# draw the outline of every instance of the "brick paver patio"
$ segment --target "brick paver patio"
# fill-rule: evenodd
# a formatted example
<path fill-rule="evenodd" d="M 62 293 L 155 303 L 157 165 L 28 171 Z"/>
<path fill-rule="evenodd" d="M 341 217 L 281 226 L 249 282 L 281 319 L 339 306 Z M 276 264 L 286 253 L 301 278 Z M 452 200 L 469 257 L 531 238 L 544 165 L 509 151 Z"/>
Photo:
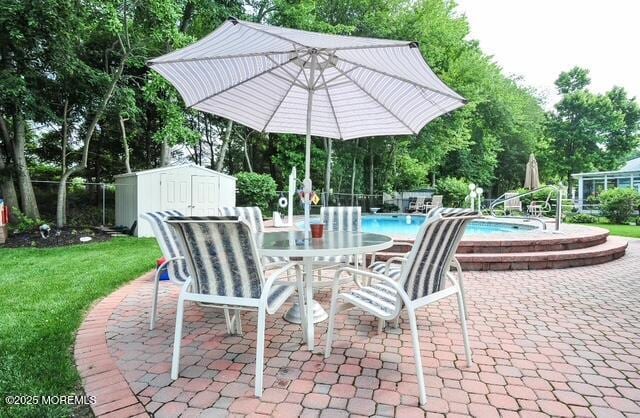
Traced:
<path fill-rule="evenodd" d="M 316 354 L 302 348 L 300 328 L 281 319 L 284 310 L 267 318 L 265 391 L 261 400 L 253 397 L 252 383 L 255 357 L 255 313 L 243 314 L 244 337 L 227 336 L 221 311 L 190 304 L 186 313 L 181 377 L 173 382 L 169 375 L 178 287 L 162 282 L 157 329 L 148 331 L 148 313 L 152 280 L 146 275 L 107 298 L 92 310 L 79 333 L 75 354 L 87 394 L 97 396 L 96 415 L 124 416 L 153 414 L 157 417 L 190 416 L 245 416 L 308 417 L 377 416 L 420 417 L 425 416 L 532 417 L 557 416 L 640 417 L 640 240 L 630 242 L 626 257 L 607 264 L 561 270 L 466 273 L 466 281 L 469 322 L 475 366 L 466 368 L 454 298 L 421 311 L 419 318 L 428 403 L 423 409 L 418 406 L 415 370 L 407 321 L 378 335 L 374 319 L 355 310 L 338 318 L 334 354 L 326 359 L 320 354 L 324 347 L 326 322 L 318 325 Z M 319 300 L 327 307 L 328 292 L 320 291 Z"/>

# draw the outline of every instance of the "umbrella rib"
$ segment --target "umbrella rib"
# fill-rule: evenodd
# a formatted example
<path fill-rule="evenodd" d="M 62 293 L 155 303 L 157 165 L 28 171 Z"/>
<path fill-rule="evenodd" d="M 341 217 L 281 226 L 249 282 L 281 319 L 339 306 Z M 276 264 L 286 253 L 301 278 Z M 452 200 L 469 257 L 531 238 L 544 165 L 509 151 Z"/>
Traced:
<path fill-rule="evenodd" d="M 462 102 L 466 102 L 466 99 L 459 97 L 419 83 L 410 80 L 403 77 L 391 74 L 384 71 L 380 70 L 340 57 L 339 58 L 336 54 L 336 58 L 340 60 L 349 64 L 358 66 L 365 69 L 408 83 L 420 88 L 428 90 L 433 92 Z"/>
<path fill-rule="evenodd" d="M 369 96 L 373 100 L 377 103 L 386 111 L 404 125 L 412 134 L 418 134 L 410 126 L 392 111 L 364 88 L 352 78 L 344 73 L 344 72 L 336 67 L 334 68 L 341 73 L 363 92 Z"/>
<path fill-rule="evenodd" d="M 304 85 L 298 81 L 298 78 L 300 74 L 300 72 L 298 72 L 298 74 L 294 76 L 287 68 L 283 67 L 282 70 L 288 74 L 291 78 L 291 80 L 286 79 L 286 78 L 275 73 L 272 75 L 277 76 L 288 82 L 292 80 L 297 83 L 298 86 L 304 89 L 307 89 L 307 86 Z M 278 62 L 269 57 L 267 58 L 272 61 L 274 64 L 278 65 Z"/>
<path fill-rule="evenodd" d="M 405 42 L 407 43 L 392 44 L 372 45 L 354 46 L 340 47 L 336 47 L 330 48 L 334 51 L 346 50 L 361 49 L 375 49 L 384 48 L 407 47 L 411 47 L 416 43 L 412 42 Z"/>
<path fill-rule="evenodd" d="M 341 140 L 343 137 L 342 133 L 337 116 L 328 86 L 327 85 L 326 90 L 326 91 L 329 103 L 334 117 L 340 138 Z M 326 87 L 326 81 L 325 77 L 323 73 L 321 73 L 321 76 L 323 80 L 323 85 L 324 83 Z"/>
<path fill-rule="evenodd" d="M 272 55 L 281 55 L 294 53 L 299 51 L 294 49 L 293 50 L 283 51 L 277 51 L 261 52 L 241 54 L 236 54 L 216 56 L 198 57 L 178 59 L 158 61 L 152 61 L 154 60 L 147 61 L 147 65 L 151 66 L 163 64 L 182 63 L 225 59 L 229 59 L 266 56 L 268 59 Z"/>
<path fill-rule="evenodd" d="M 265 74 L 269 73 L 293 61 L 299 57 L 294 57 L 283 63 L 276 66 L 270 68 L 242 81 L 232 85 L 220 91 L 210 95 L 187 107 L 192 108 L 197 105 L 216 96 L 225 92 L 233 88 L 237 87 Z"/>
<path fill-rule="evenodd" d="M 303 70 L 302 66 L 296 77 L 291 83 L 289 87 L 277 105 L 262 129 L 262 132 L 264 132 L 283 103 L 291 90 L 296 83 L 297 78 L 299 75 Z"/>

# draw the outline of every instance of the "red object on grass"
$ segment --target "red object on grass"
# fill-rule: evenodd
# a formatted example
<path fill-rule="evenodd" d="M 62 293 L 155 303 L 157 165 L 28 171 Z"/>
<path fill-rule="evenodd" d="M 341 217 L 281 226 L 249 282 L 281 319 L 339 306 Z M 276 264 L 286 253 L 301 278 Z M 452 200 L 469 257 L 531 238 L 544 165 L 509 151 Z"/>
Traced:
<path fill-rule="evenodd" d="M 163 257 L 162 257 L 156 260 L 156 267 L 159 268 L 161 264 L 165 262 L 165 258 Z"/>

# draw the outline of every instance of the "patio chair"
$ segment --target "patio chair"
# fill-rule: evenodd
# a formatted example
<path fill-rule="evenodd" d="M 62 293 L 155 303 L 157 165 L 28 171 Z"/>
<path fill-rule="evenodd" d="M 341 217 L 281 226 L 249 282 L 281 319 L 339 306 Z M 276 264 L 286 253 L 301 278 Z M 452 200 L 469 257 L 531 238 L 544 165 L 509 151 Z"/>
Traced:
<path fill-rule="evenodd" d="M 546 211 L 547 212 L 551 210 L 550 200 L 553 193 L 554 192 L 550 192 L 547 197 L 545 201 L 531 201 L 527 208 L 527 211 L 530 216 L 537 217 L 542 217 Z"/>
<path fill-rule="evenodd" d="M 161 271 L 166 267 L 170 281 L 182 285 L 187 281 L 189 275 L 184 258 L 179 251 L 177 236 L 171 227 L 164 222 L 168 217 L 184 215 L 176 210 L 167 210 L 169 211 L 149 212 L 140 216 L 151 224 L 154 235 L 161 250 L 164 260 L 162 264 L 156 269 L 154 280 L 154 287 L 152 297 L 152 304 L 150 314 L 150 322 L 149 329 L 153 331 L 155 324 L 155 320 L 157 316 L 157 305 L 159 285 Z M 234 322 L 239 322 L 239 316 L 232 318 L 226 308 L 224 312 L 228 330 L 231 335 L 235 331 L 241 333 L 240 323 L 234 325 Z"/>
<path fill-rule="evenodd" d="M 455 294 L 457 298 L 461 324 L 465 355 L 468 366 L 472 366 L 472 361 L 466 322 L 464 297 L 458 278 L 451 273 L 450 267 L 465 229 L 469 222 L 478 217 L 475 213 L 471 214 L 464 210 L 459 210 L 456 216 L 444 216 L 437 214 L 426 221 L 419 232 L 412 250 L 401 268 L 382 274 L 371 272 L 357 272 L 358 274 L 370 277 L 374 283 L 365 287 L 360 286 L 356 280 L 356 289 L 340 293 L 340 276 L 343 272 L 354 274 L 356 270 L 347 266 L 337 270 L 333 286 L 325 355 L 330 356 L 331 352 L 336 313 L 347 309 L 358 308 L 383 320 L 392 320 L 399 316 L 403 308 L 406 308 L 411 330 L 419 391 L 419 398 L 422 405 L 426 404 L 426 393 L 415 310 Z M 446 282 L 452 284 L 447 287 Z"/>
<path fill-rule="evenodd" d="M 505 212 L 510 212 L 514 210 L 522 212 L 522 203 L 519 197 L 518 198 L 518 193 L 504 193 L 504 208 Z"/>
<path fill-rule="evenodd" d="M 409 212 L 413 211 L 414 212 L 422 211 L 425 210 L 425 204 L 426 198 L 424 197 L 417 197 L 415 201 L 413 201 L 409 202 L 408 211 Z"/>
<path fill-rule="evenodd" d="M 362 228 L 362 222 L 361 207 L 357 206 L 353 207 L 345 206 L 323 206 L 320 210 L 320 217 L 324 225 L 325 231 L 338 231 L 361 232 Z M 354 262 L 357 268 L 359 261 L 354 255 L 345 254 L 347 255 L 336 256 L 316 257 L 313 263 L 319 277 L 321 276 L 321 270 L 340 265 L 346 265 Z"/>
<path fill-rule="evenodd" d="M 259 233 L 264 232 L 265 227 L 261 210 L 259 207 L 222 207 L 218 209 L 221 216 L 235 216 L 246 221 L 249 225 L 253 233 Z M 267 256 L 262 258 L 262 261 L 265 268 L 276 268 L 289 262 L 288 258 L 280 257 L 271 257 Z"/>
<path fill-rule="evenodd" d="M 166 220 L 178 234 L 180 246 L 183 250 L 190 275 L 180 293 L 177 308 L 171 376 L 175 381 L 178 377 L 185 301 L 205 302 L 214 306 L 245 310 L 258 310 L 255 377 L 255 395 L 259 398 L 262 394 L 263 381 L 266 314 L 273 314 L 288 300 L 297 287 L 300 305 L 304 306 L 303 300 L 302 277 L 298 264 L 288 263 L 276 270 L 267 279 L 263 270 L 253 234 L 248 223 L 243 219 L 235 217 L 171 217 Z M 296 271 L 296 282 L 277 280 L 293 267 Z M 303 312 L 302 324 L 306 323 Z"/>
<path fill-rule="evenodd" d="M 441 195 L 434 195 L 432 198 L 431 202 L 425 204 L 425 210 L 428 211 L 432 209 L 442 207 L 443 203 L 443 196 Z"/>

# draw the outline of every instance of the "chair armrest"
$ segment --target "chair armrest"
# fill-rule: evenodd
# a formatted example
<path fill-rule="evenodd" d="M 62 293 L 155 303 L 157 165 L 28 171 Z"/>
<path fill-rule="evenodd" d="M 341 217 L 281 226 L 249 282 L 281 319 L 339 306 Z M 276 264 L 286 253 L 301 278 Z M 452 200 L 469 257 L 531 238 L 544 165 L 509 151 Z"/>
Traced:
<path fill-rule="evenodd" d="M 297 262 L 289 262 L 283 266 L 273 272 L 263 285 L 262 293 L 261 298 L 265 303 L 269 295 L 270 289 L 283 274 L 288 272 L 292 267 L 297 269 L 301 268 Z M 287 284 L 293 286 L 297 283 L 289 281 L 278 281 L 277 284 Z"/>
<path fill-rule="evenodd" d="M 391 264 L 397 261 L 400 261 L 401 266 L 402 265 L 409 259 L 406 257 L 400 256 L 396 256 L 388 259 L 385 264 L 385 273 L 389 273 L 390 268 Z"/>
<path fill-rule="evenodd" d="M 178 257 L 168 258 L 170 259 L 165 259 L 163 263 L 162 263 L 157 267 L 157 271 L 158 271 L 170 264 L 180 260 L 185 260 L 185 256 L 176 256 Z M 185 283 L 176 280 L 173 280 L 170 275 L 169 279 L 173 282 L 182 285 Z"/>
<path fill-rule="evenodd" d="M 350 273 L 353 275 L 358 275 L 368 277 L 379 280 L 383 282 L 391 287 L 396 291 L 398 295 L 403 301 L 407 305 L 412 304 L 408 296 L 405 291 L 398 282 L 386 276 L 379 274 L 371 272 L 360 270 L 355 269 L 351 267 L 344 267 L 337 270 L 334 277 L 333 292 L 337 292 L 339 285 L 340 279 L 339 281 L 340 275 L 344 272 Z"/>

